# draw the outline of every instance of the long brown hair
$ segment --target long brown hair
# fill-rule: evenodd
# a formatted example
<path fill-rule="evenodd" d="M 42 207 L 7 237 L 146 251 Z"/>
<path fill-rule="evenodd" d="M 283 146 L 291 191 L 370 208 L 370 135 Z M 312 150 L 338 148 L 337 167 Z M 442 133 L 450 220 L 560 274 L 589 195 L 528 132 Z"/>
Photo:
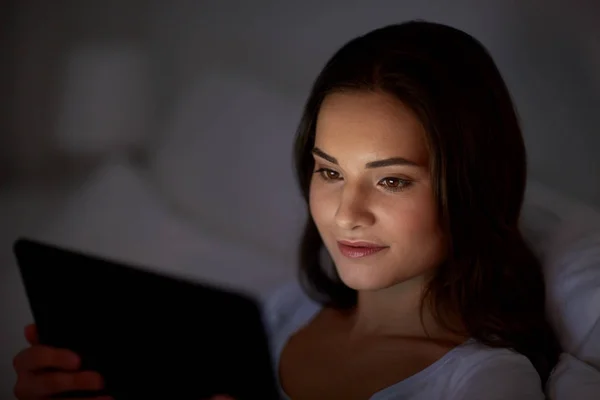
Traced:
<path fill-rule="evenodd" d="M 378 29 L 350 41 L 335 53 L 318 76 L 307 101 L 297 134 L 295 146 L 295 160 L 298 180 L 307 206 L 314 163 L 311 153 L 315 139 L 315 126 L 322 101 L 331 92 L 351 90 L 381 91 L 394 95 L 414 112 L 425 128 L 430 159 L 430 170 L 442 227 L 450 243 L 449 257 L 437 270 L 424 293 L 423 304 L 428 301 L 438 322 L 450 330 L 456 330 L 444 316 L 457 314 L 470 336 L 489 346 L 511 348 L 527 356 L 545 382 L 558 358 L 560 347 L 545 315 L 545 288 L 540 264 L 520 233 L 518 224 L 526 183 L 526 151 L 518 117 L 508 90 L 492 58 L 482 44 L 465 32 L 440 24 L 421 21 L 412 21 Z M 305 227 L 300 249 L 300 278 L 306 292 L 317 301 L 339 309 L 356 305 L 357 294 L 323 265 L 321 255 L 324 244 L 310 215 Z"/>

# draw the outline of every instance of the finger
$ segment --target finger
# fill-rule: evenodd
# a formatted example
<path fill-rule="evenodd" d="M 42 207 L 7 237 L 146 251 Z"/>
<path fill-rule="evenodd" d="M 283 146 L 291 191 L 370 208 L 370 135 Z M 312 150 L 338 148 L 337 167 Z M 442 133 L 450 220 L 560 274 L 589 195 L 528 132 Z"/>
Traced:
<path fill-rule="evenodd" d="M 79 356 L 70 350 L 53 348 L 48 346 L 36 345 L 22 351 L 14 357 L 13 364 L 14 368 L 17 373 L 31 373 L 38 372 L 45 369 L 56 369 L 69 371 L 78 369 L 80 366 L 80 360 Z"/>
<path fill-rule="evenodd" d="M 215 395 L 217 396 L 213 396 L 210 400 L 236 400 L 232 397 L 227 395 Z"/>
<path fill-rule="evenodd" d="M 74 373 L 70 372 L 52 372 L 36 375 L 30 375 L 25 379 L 20 379 L 15 388 L 15 393 L 21 396 L 17 398 L 44 398 L 67 392 L 82 391 L 95 391 L 103 389 L 104 385 L 103 378 L 96 372 L 88 371 Z"/>
<path fill-rule="evenodd" d="M 69 397 L 68 400 L 113 400 L 115 399 L 109 396 L 102 396 L 100 397 L 93 397 L 77 398 L 73 398 Z"/>
<path fill-rule="evenodd" d="M 30 324 L 25 327 L 25 337 L 28 342 L 30 345 L 34 345 L 39 344 L 39 339 L 36 325 L 34 324 Z"/>
<path fill-rule="evenodd" d="M 108 396 L 103 396 L 99 397 L 95 397 L 75 398 L 69 398 L 69 400 L 114 400 L 112 397 Z"/>

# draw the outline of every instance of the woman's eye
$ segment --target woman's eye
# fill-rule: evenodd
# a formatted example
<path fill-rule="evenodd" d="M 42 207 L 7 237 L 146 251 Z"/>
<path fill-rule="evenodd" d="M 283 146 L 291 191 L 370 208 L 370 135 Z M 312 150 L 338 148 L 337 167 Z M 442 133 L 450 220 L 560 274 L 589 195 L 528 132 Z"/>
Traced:
<path fill-rule="evenodd" d="M 394 191 L 398 191 L 402 190 L 406 188 L 410 185 L 410 181 L 404 179 L 391 177 L 389 177 L 382 179 L 379 183 L 379 185 L 383 186 L 386 190 Z"/>
<path fill-rule="evenodd" d="M 333 170 L 326 168 L 321 168 L 314 172 L 318 173 L 321 177 L 322 178 L 327 181 L 332 181 L 341 179 L 340 174 L 337 172 Z"/>

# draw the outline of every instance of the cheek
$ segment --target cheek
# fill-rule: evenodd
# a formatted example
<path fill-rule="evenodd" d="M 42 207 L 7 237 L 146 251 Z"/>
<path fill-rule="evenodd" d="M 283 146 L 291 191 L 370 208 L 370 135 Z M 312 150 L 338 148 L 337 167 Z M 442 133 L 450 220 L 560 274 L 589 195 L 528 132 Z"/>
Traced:
<path fill-rule="evenodd" d="M 393 227 L 389 226 L 393 231 L 393 236 L 399 239 L 396 243 L 399 253 L 410 258 L 419 269 L 438 265 L 446 256 L 447 252 L 445 236 L 440 226 L 436 213 L 436 207 L 424 200 L 424 201 L 411 207 L 399 209 L 396 216 L 396 221 L 403 221 L 403 223 L 398 223 Z"/>
<path fill-rule="evenodd" d="M 436 207 L 433 201 L 429 200 L 426 196 L 416 196 L 413 198 L 403 198 L 401 201 L 396 199 L 395 204 L 380 210 L 378 219 L 386 226 L 386 230 L 394 237 L 398 238 L 403 242 L 422 242 L 429 239 L 437 239 L 441 232 L 436 213 Z"/>
<path fill-rule="evenodd" d="M 322 226 L 326 225 L 329 221 L 333 221 L 336 212 L 335 195 L 331 189 L 332 188 L 324 187 L 321 182 L 317 182 L 313 184 L 312 183 L 309 195 L 309 206 L 311 215 L 320 231 Z"/>

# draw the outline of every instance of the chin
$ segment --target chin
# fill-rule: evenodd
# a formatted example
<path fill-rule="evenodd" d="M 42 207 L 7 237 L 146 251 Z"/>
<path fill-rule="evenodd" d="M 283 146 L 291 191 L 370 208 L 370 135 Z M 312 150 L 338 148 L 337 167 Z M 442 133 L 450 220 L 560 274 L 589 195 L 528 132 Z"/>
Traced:
<path fill-rule="evenodd" d="M 402 282 L 403 280 L 389 275 L 380 270 L 378 271 L 364 265 L 346 265 L 342 264 L 336 264 L 339 277 L 344 284 L 350 288 L 359 291 L 370 291 L 384 289 L 395 285 Z"/>

